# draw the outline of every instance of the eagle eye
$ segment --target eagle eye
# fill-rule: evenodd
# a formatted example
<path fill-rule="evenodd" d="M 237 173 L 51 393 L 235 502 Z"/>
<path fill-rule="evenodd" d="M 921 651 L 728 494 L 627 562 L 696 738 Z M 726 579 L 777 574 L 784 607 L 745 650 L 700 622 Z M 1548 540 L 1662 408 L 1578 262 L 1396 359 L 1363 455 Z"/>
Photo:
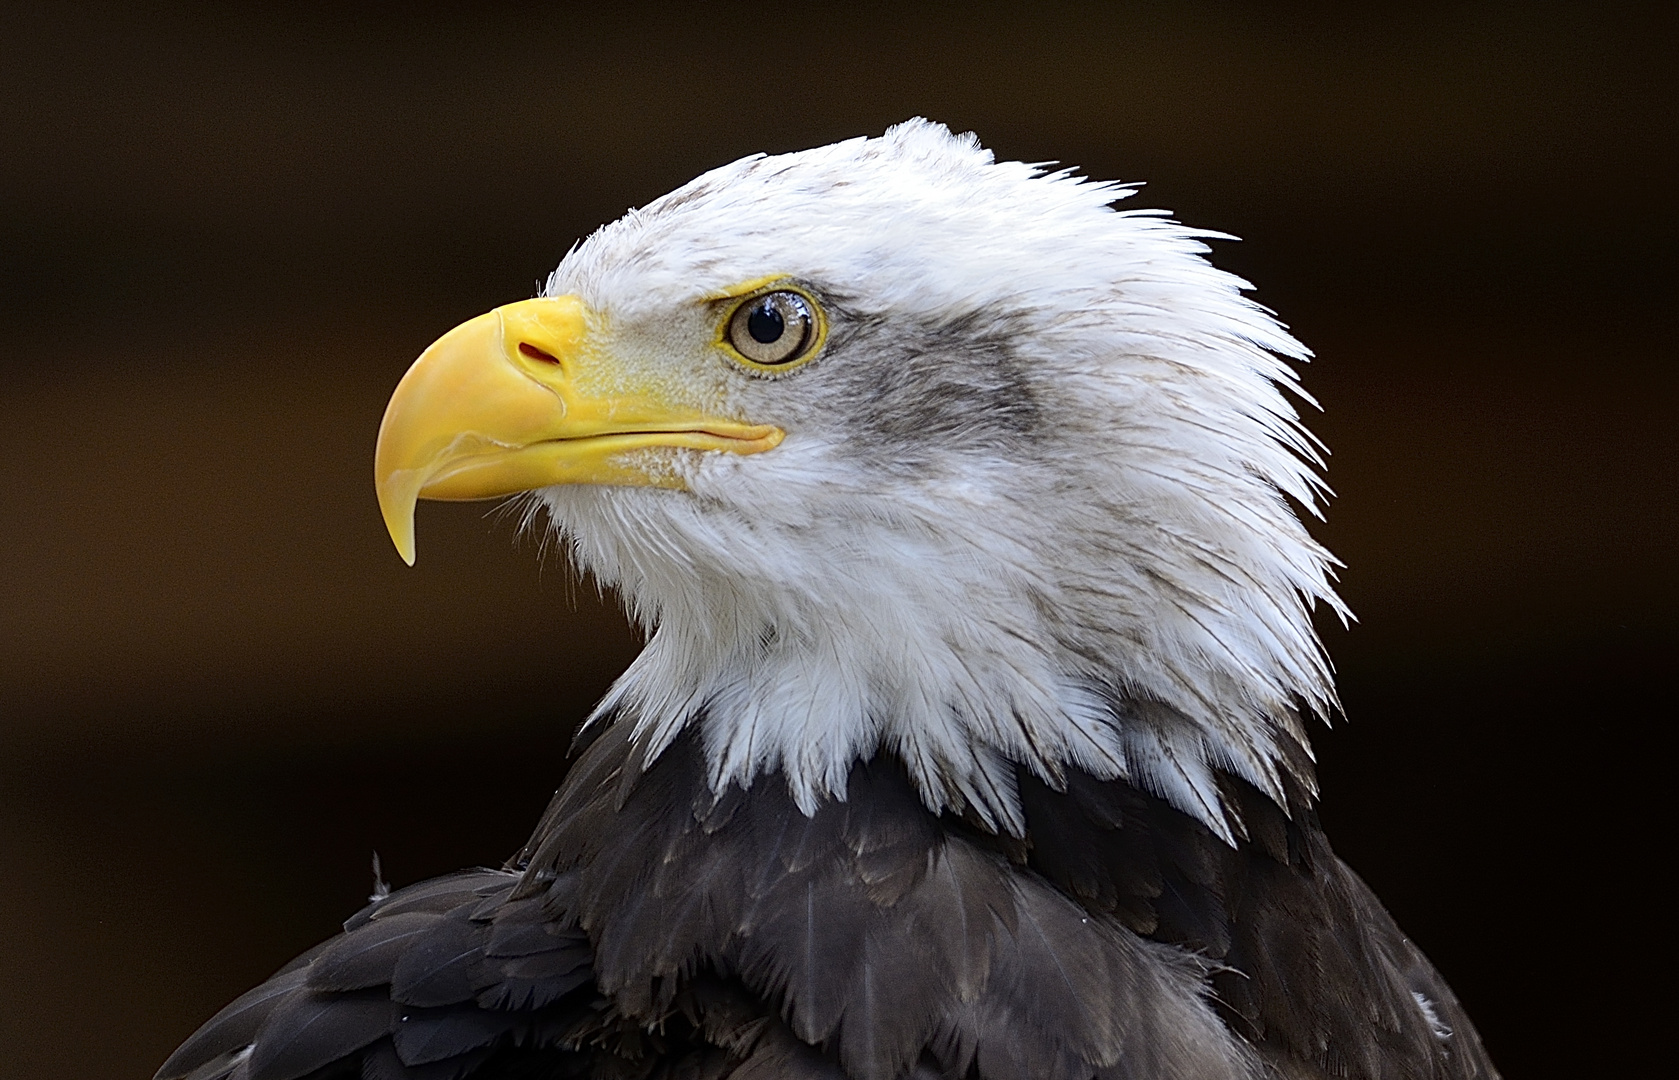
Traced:
<path fill-rule="evenodd" d="M 727 329 L 727 341 L 744 359 L 759 365 L 783 367 L 807 356 L 818 339 L 817 318 L 811 301 L 799 293 L 789 290 L 777 290 L 749 298 L 738 306 L 730 317 Z"/>

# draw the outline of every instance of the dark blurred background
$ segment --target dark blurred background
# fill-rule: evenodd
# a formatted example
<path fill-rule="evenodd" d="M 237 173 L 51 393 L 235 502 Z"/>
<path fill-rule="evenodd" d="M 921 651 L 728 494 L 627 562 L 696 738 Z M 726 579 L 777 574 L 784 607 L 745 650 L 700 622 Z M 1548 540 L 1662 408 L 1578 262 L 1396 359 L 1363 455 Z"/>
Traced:
<path fill-rule="evenodd" d="M 426 343 L 465 317 L 528 294 L 577 237 L 715 164 L 871 132 L 918 113 L 979 133 L 1002 157 L 1074 163 L 1098 177 L 1148 180 L 1138 200 L 1245 238 L 1216 250 L 1319 354 L 1306 373 L 1338 496 L 1319 535 L 1345 560 L 1344 589 L 1361 622 L 1328 629 L 1348 716 L 1318 737 L 1329 834 L 1456 986 L 1510 1077 L 1596 1076 L 1653 1064 L 1666 1013 L 1653 988 L 1673 959 L 1659 731 L 1672 726 L 1679 574 L 1679 369 L 1675 365 L 1675 19 L 1665 6 L 1212 4 L 865 7 L 838 16 L 801 5 L 638 7 L 335 5 L 81 5 L 7 5 L 0 20 L 0 1063 L 5 1078 L 146 1077 L 197 1024 L 362 904 L 375 849 L 395 884 L 509 855 L 562 775 L 569 731 L 638 646 L 612 605 L 484 505 L 423 505 L 417 568 L 404 568 L 382 530 L 370 480 L 373 437 L 388 390 Z"/>

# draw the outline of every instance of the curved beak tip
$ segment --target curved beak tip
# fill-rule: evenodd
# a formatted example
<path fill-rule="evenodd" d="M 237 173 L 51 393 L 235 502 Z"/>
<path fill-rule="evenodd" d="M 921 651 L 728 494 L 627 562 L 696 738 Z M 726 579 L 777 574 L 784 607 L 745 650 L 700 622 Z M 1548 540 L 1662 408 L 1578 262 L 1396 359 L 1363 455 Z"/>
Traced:
<path fill-rule="evenodd" d="M 406 564 L 411 567 L 415 564 L 416 556 L 415 533 L 411 516 L 405 523 L 398 524 L 387 521 L 387 528 L 397 552 Z"/>
<path fill-rule="evenodd" d="M 404 485 L 390 483 L 390 478 L 384 478 L 379 487 L 381 514 L 388 533 L 400 557 L 411 567 L 415 561 L 415 528 L 414 519 L 417 500 L 417 491 L 392 490 Z"/>

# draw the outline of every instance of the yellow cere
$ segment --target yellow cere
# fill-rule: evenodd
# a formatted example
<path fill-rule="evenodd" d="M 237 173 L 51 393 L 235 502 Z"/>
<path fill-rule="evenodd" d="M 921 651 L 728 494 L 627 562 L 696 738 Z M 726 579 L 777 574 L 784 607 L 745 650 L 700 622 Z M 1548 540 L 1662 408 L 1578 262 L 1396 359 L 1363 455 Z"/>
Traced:
<path fill-rule="evenodd" d="M 414 562 L 414 505 L 419 498 L 458 500 L 493 498 L 561 483 L 680 487 L 682 482 L 668 468 L 639 466 L 627 451 L 656 447 L 758 453 L 778 445 L 785 433 L 773 426 L 744 424 L 687 405 L 667 366 L 648 363 L 649 357 L 619 356 L 580 297 L 563 296 L 512 303 L 459 325 L 425 351 L 400 382 L 387 406 L 375 454 L 375 482 L 386 525 L 403 559 Z"/>

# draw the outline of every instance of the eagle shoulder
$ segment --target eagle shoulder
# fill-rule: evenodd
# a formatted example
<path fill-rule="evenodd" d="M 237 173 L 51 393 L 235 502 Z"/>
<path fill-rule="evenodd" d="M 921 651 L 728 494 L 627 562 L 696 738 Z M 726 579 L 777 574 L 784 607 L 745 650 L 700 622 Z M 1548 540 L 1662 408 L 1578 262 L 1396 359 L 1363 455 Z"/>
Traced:
<path fill-rule="evenodd" d="M 350 1076 L 372 1080 L 427 1080 L 470 1073 L 513 1043 L 536 1054 L 559 1048 L 592 1014 L 590 943 L 580 931 L 548 916 L 540 901 L 510 901 L 518 874 L 475 869 L 424 882 L 380 898 L 345 923 L 344 932 L 305 953 L 205 1023 L 159 1070 L 156 1080 L 288 1080 Z"/>
<path fill-rule="evenodd" d="M 1018 859 L 1095 913 L 1116 919 L 1134 932 L 1211 960 L 1210 986 L 1219 1016 L 1283 1077 L 1346 1077 L 1373 1080 L 1425 1077 L 1454 1080 L 1497 1076 L 1473 1026 L 1443 979 L 1360 878 L 1331 851 L 1310 795 L 1299 781 L 1286 779 L 1286 808 L 1241 779 L 1220 773 L 1221 794 L 1239 834 L 1234 845 L 1216 836 L 1202 821 L 1122 780 L 1101 780 L 1075 770 L 1056 791 L 1022 769 L 1018 782 L 1029 832 Z"/>

